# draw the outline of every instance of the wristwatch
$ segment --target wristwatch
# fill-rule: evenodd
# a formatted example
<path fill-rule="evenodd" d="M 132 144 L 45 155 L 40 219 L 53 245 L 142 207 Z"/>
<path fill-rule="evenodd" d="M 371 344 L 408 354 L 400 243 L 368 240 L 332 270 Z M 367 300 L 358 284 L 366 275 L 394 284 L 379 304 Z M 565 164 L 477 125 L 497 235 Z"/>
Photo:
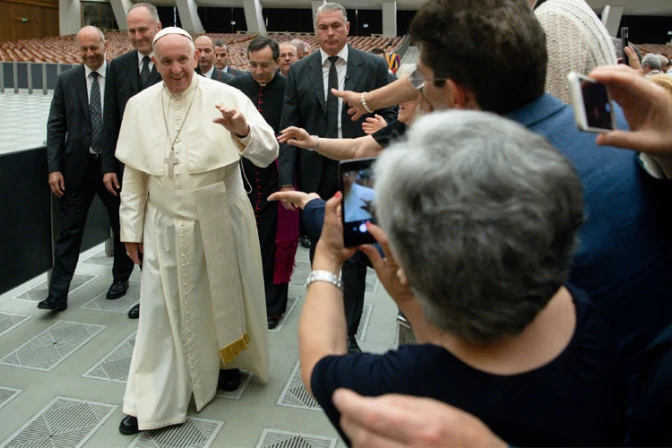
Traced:
<path fill-rule="evenodd" d="M 305 148 L 309 151 L 317 151 L 320 145 L 319 138 L 317 135 L 312 135 L 311 137 L 315 139 L 316 143 L 316 144 L 314 147 L 310 148 Z"/>
<path fill-rule="evenodd" d="M 318 281 L 330 283 L 340 289 L 342 289 L 342 281 L 340 280 L 340 276 L 328 271 L 320 270 L 313 270 L 309 276 L 307 280 L 306 286 L 308 286 L 312 283 Z"/>

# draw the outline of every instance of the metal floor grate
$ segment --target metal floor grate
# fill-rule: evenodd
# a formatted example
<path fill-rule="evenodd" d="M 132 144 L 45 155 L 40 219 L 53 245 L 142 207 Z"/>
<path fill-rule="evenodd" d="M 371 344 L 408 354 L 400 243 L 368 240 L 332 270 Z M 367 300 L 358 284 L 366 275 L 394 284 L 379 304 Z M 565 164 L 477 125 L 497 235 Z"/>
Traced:
<path fill-rule="evenodd" d="M 367 268 L 366 283 L 366 293 L 371 294 L 377 294 L 378 292 L 380 283 L 377 277 L 375 270 L 369 267 Z"/>
<path fill-rule="evenodd" d="M 126 383 L 128 375 L 137 332 L 134 332 L 104 357 L 88 371 L 82 377 L 107 381 L 111 381 L 119 383 Z"/>
<path fill-rule="evenodd" d="M 127 448 L 209 448 L 220 431 L 225 422 L 189 417 L 183 425 L 164 428 L 158 430 L 142 432 L 137 436 Z"/>
<path fill-rule="evenodd" d="M 21 315 L 1 312 L 0 315 L 0 336 L 2 336 L 6 333 L 10 331 L 23 323 L 28 320 L 31 316 Z"/>
<path fill-rule="evenodd" d="M 233 392 L 229 392 L 218 389 L 216 396 L 220 398 L 235 400 L 239 400 L 247 388 L 252 379 L 254 375 L 250 372 L 245 370 L 241 370 L 241 384 L 239 388 Z"/>
<path fill-rule="evenodd" d="M 106 298 L 107 291 L 104 291 L 88 302 L 81 306 L 81 308 L 91 310 L 125 314 L 135 305 L 140 301 L 140 283 L 135 281 L 130 281 L 127 293 L 122 297 L 118 299 L 110 300 Z"/>
<path fill-rule="evenodd" d="M 310 261 L 302 260 L 296 260 L 293 272 L 290 281 L 290 286 L 302 287 L 306 286 L 306 282 L 311 271 L 311 266 Z"/>
<path fill-rule="evenodd" d="M 107 266 L 112 267 L 114 263 L 114 256 L 107 257 L 105 250 L 103 250 L 83 261 L 83 263 Z"/>
<path fill-rule="evenodd" d="M 117 407 L 114 405 L 74 399 L 58 396 L 28 422 L 0 445 L 1 448 L 26 448 L 31 447 L 78 448 L 84 445 L 97 429 L 107 420 Z"/>
<path fill-rule="evenodd" d="M 288 300 L 286 312 L 283 315 L 277 327 L 268 331 L 271 333 L 277 333 L 281 331 L 291 315 L 300 299 L 301 298 L 295 297 L 288 297 Z"/>
<path fill-rule="evenodd" d="M 47 298 L 48 292 L 48 281 L 43 281 L 29 290 L 17 296 L 13 297 L 13 299 L 35 302 L 41 301 Z M 95 275 L 79 274 L 75 274 L 70 284 L 69 295 L 70 295 L 99 277 Z"/>
<path fill-rule="evenodd" d="M 23 391 L 19 389 L 10 388 L 6 387 L 0 387 L 0 409 L 2 408 L 19 395 Z"/>
<path fill-rule="evenodd" d="M 64 321 L 57 321 L 56 323 L 0 359 L 0 364 L 16 367 L 44 371 L 50 371 L 78 349 L 92 339 L 105 328 L 106 326 Z"/>
<path fill-rule="evenodd" d="M 355 338 L 360 342 L 365 340 L 367 331 L 371 317 L 373 308 L 373 304 L 364 304 L 361 317 L 358 328 Z"/>
<path fill-rule="evenodd" d="M 335 448 L 338 440 L 335 438 L 309 434 L 295 433 L 273 429 L 264 428 L 259 441 L 255 448 Z"/>
<path fill-rule="evenodd" d="M 301 363 L 297 362 L 276 404 L 280 406 L 290 407 L 309 410 L 322 411 L 322 409 L 318 403 L 306 389 L 301 379 L 300 364 Z"/>

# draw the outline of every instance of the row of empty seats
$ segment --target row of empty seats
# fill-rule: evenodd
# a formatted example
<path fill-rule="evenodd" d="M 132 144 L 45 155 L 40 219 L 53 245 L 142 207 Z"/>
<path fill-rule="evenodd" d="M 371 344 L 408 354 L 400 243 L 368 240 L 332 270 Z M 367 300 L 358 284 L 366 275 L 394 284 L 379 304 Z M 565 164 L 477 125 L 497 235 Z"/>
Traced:
<path fill-rule="evenodd" d="M 0 42 L 0 61 L 9 62 L 62 63 L 75 64 L 80 62 L 77 49 L 75 35 L 56 37 Z M 221 40 L 229 44 L 230 56 L 230 63 L 234 68 L 247 69 L 246 50 L 250 40 L 257 36 L 256 34 L 228 34 L 206 33 L 214 40 Z M 107 44 L 106 57 L 111 60 L 133 48 L 126 32 L 116 31 L 107 31 L 105 35 Z M 349 44 L 356 48 L 367 52 L 377 47 L 381 48 L 391 42 L 395 49 L 400 46 L 404 38 L 400 37 L 391 39 L 383 37 L 367 37 L 355 36 L 348 39 Z M 270 33 L 269 36 L 279 42 L 284 42 L 299 39 L 303 40 L 310 44 L 314 51 L 318 48 L 317 39 L 314 35 L 303 35 L 287 33 Z M 199 34 L 194 34 L 195 38 Z"/>

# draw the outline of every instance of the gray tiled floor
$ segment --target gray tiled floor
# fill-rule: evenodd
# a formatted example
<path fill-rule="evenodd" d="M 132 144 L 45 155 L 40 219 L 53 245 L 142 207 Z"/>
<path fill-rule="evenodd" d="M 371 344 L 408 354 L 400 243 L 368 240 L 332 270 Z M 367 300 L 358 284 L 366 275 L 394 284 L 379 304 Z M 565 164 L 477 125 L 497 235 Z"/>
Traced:
<path fill-rule="evenodd" d="M 68 310 L 55 316 L 37 309 L 34 302 L 44 297 L 46 276 L 36 278 L 0 297 L 0 317 L 4 323 L 0 328 L 0 431 L 0 446 L 42 446 L 38 441 L 66 443 L 59 446 L 108 447 L 293 447 L 335 447 L 344 445 L 322 412 L 306 395 L 297 376 L 298 359 L 297 330 L 305 295 L 304 276 L 308 261 L 307 251 L 300 250 L 296 258 L 301 269 L 290 288 L 292 312 L 287 314 L 278 331 L 268 333 L 271 352 L 271 381 L 264 386 L 246 373 L 243 386 L 235 393 L 220 393 L 200 414 L 191 409 L 189 423 L 177 429 L 152 432 L 136 438 L 119 435 L 117 428 L 121 417 L 121 405 L 137 322 L 130 320 L 116 309 L 105 308 L 103 293 L 111 282 L 110 260 L 104 256 L 103 246 L 99 246 L 83 254 L 77 269 L 77 280 L 70 295 Z M 359 333 L 360 344 L 364 350 L 382 353 L 394 345 L 396 308 L 372 274 L 367 279 L 366 307 Z M 140 279 L 138 269 L 131 276 L 132 290 L 128 302 L 118 307 L 125 309 L 137 299 L 135 292 Z M 17 365 L 15 353 L 26 353 L 26 347 L 36 349 L 18 362 L 32 366 L 27 369 Z M 65 416 L 63 421 L 53 417 Z"/>

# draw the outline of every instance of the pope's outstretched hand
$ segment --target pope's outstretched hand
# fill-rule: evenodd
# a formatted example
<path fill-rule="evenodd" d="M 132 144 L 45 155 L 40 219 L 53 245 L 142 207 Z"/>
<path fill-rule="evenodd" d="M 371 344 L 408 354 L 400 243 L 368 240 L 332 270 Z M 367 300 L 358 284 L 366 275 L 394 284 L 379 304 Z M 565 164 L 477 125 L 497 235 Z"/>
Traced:
<path fill-rule="evenodd" d="M 220 124 L 236 136 L 240 138 L 246 137 L 249 133 L 250 129 L 243 114 L 235 109 L 230 109 L 221 104 L 217 104 L 215 107 L 221 112 L 222 116 L 221 118 L 215 118 L 213 122 Z"/>

